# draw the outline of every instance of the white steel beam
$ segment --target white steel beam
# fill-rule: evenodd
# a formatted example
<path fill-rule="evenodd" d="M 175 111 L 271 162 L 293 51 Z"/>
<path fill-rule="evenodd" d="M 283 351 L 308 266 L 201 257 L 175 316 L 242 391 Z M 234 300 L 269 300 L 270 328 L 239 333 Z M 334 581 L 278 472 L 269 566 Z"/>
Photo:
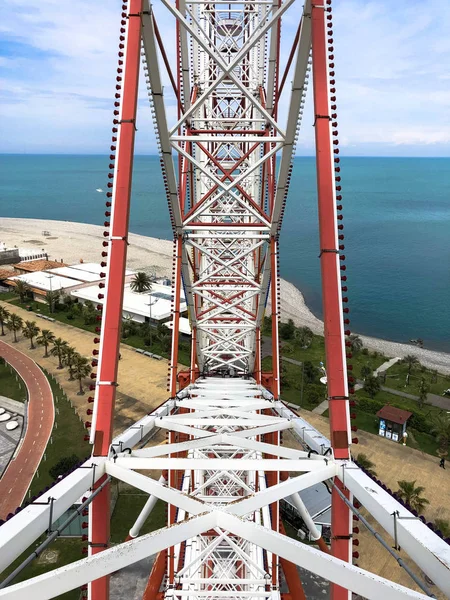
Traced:
<path fill-rule="evenodd" d="M 350 462 L 342 464 L 337 470 L 338 477 L 357 499 L 370 513 L 392 538 L 396 539 L 398 544 L 440 589 L 450 598 L 450 546 L 427 527 L 419 518 L 415 518 L 411 513 L 367 475 L 355 464 Z"/>
<path fill-rule="evenodd" d="M 429 597 L 359 568 L 305 544 L 249 521 L 240 519 L 222 512 L 217 512 L 218 523 L 222 528 L 257 544 L 283 558 L 322 577 L 356 593 L 369 600 L 403 600 L 408 599 L 425 600 Z"/>
<path fill-rule="evenodd" d="M 61 516 L 96 482 L 105 474 L 105 458 L 92 458 L 87 461 L 79 468 L 68 475 L 48 491 L 37 499 L 35 503 L 30 504 L 1 526 L 0 532 L 0 573 L 23 552 Z"/>
<path fill-rule="evenodd" d="M 267 471 L 286 471 L 309 472 L 320 472 L 324 470 L 324 464 L 320 461 L 304 459 L 299 460 L 293 459 L 289 460 L 283 459 L 240 459 L 208 458 L 204 459 L 194 458 L 146 458 L 129 456 L 129 457 L 122 456 L 117 458 L 114 463 L 117 466 L 135 470 L 163 469 L 186 470 L 195 469 L 208 470 L 231 471 L 241 470 L 250 471 L 256 471 L 260 469 Z M 333 463 L 330 468 L 333 477 L 335 473 L 335 467 Z M 105 468 L 109 473 L 109 464 Z"/>
<path fill-rule="evenodd" d="M 207 513 L 168 528 L 164 528 L 137 538 L 128 542 L 114 546 L 82 560 L 77 561 L 1 590 L 0 597 L 9 600 L 46 600 L 56 597 L 91 581 L 112 573 L 170 547 L 180 543 L 213 527 L 217 520 L 213 513 Z"/>

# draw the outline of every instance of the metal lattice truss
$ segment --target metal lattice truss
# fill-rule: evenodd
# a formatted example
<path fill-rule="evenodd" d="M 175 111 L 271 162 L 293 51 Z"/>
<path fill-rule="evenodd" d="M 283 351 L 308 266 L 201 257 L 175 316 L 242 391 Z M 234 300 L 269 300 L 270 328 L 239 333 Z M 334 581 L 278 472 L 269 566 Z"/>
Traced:
<path fill-rule="evenodd" d="M 0 531 L 0 570 L 15 559 L 83 494 L 108 475 L 149 494 L 149 499 L 131 531 L 132 540 L 45 574 L 0 590 L 0 598 L 19 600 L 51 598 L 169 548 L 173 569 L 173 581 L 162 584 L 166 598 L 239 599 L 280 598 L 278 556 L 367 598 L 393 600 L 426 596 L 391 582 L 279 533 L 276 507 L 279 500 L 287 498 L 294 502 L 315 540 L 319 535 L 297 492 L 321 482 L 338 477 L 392 536 L 396 525 L 398 543 L 445 593 L 450 594 L 450 552 L 448 546 L 350 461 L 333 460 L 328 440 L 252 380 L 201 378 L 114 440 L 109 458 L 92 458 L 31 505 L 3 525 Z M 175 525 L 138 537 L 139 531 L 158 498 L 176 509 Z M 266 442 L 277 438 L 282 430 L 290 430 L 301 440 L 305 450 L 297 450 Z M 158 427 L 167 430 L 176 442 L 150 447 L 144 442 Z M 163 475 L 158 482 L 142 473 L 150 469 L 162 469 Z M 289 473 L 285 480 L 268 485 L 269 474 Z"/>
<path fill-rule="evenodd" d="M 288 183 L 288 169 L 291 163 L 305 89 L 310 43 L 310 22 L 305 19 L 299 44 L 287 128 L 281 128 L 277 120 L 278 99 L 275 82 L 279 76 L 279 41 L 281 17 L 295 0 L 287 0 L 282 3 L 268 1 L 213 3 L 197 0 L 191 3 L 179 2 L 176 6 L 166 0 L 160 0 L 175 18 L 180 35 L 178 66 L 178 121 L 168 129 L 157 60 L 154 24 L 150 15 L 144 20 L 143 47 L 159 139 L 167 176 L 175 235 L 182 235 L 184 242 L 182 272 L 194 335 L 198 365 L 202 373 L 233 369 L 236 373 L 254 373 L 256 332 L 261 322 L 270 280 L 270 239 L 278 233 L 281 209 Z M 172 148 L 177 151 L 179 160 L 178 187 L 170 154 Z M 277 183 L 276 156 L 280 151 L 282 155 Z M 275 286 L 278 276 L 272 268 L 272 282 Z"/>

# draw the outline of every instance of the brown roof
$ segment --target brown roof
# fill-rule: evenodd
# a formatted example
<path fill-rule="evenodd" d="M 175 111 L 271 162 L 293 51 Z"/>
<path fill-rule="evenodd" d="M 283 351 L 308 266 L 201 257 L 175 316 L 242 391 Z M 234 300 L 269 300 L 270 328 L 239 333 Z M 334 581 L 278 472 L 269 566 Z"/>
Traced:
<path fill-rule="evenodd" d="M 55 268 L 60 267 L 69 266 L 66 264 L 61 262 L 42 259 L 37 259 L 39 260 L 21 262 L 15 265 L 15 268 L 21 271 L 32 272 L 41 271 Z"/>
<path fill-rule="evenodd" d="M 389 421 L 402 425 L 412 416 L 412 413 L 389 405 L 386 405 L 376 413 L 376 416 Z"/>
<path fill-rule="evenodd" d="M 0 269 L 0 281 L 4 281 L 4 280 L 14 276 L 17 275 L 16 271 L 12 269 Z"/>

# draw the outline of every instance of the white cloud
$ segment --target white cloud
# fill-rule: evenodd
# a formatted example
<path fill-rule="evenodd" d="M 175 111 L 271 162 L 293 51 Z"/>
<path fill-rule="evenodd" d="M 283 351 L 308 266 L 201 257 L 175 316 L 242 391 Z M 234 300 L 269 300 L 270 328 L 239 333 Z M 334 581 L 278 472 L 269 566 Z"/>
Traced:
<path fill-rule="evenodd" d="M 344 153 L 418 154 L 449 155 L 450 145 L 449 89 L 448 84 L 450 5 L 449 0 L 398 1 L 394 4 L 389 0 L 334 0 L 334 40 L 340 137 Z M 0 28 L 4 56 L 0 58 L 0 112 L 2 133 L 0 152 L 106 152 L 109 144 L 116 70 L 121 4 L 118 0 L 100 0 L 93 6 L 90 0 L 69 3 L 58 0 L 43 0 L 31 6 L 27 0 L 4 0 Z M 145 89 L 141 85 L 136 151 L 155 152 L 155 146 Z M 155 10 L 171 65 L 175 62 L 174 22 L 160 2 L 155 0 Z M 298 152 L 312 154 L 314 139 L 312 101 L 310 92 Z M 286 60 L 295 30 L 301 0 L 287 14 L 282 30 L 282 64 Z M 175 108 L 169 82 L 165 76 L 171 123 L 175 118 Z M 280 106 L 281 117 L 286 115 L 287 97 Z"/>

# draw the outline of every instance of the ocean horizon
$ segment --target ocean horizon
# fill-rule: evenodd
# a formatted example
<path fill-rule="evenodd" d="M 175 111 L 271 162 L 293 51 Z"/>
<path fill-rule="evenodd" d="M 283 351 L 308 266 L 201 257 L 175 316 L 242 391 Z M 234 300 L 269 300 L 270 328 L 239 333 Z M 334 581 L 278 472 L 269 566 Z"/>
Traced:
<path fill-rule="evenodd" d="M 351 329 L 360 333 L 393 341 L 406 342 L 413 338 L 422 338 L 427 349 L 450 351 L 450 226 L 450 158 L 380 157 L 348 157 L 341 157 L 341 167 L 345 244 Z M 0 154 L 0 192 L 2 217 L 33 218 L 83 222 L 101 225 L 104 219 L 105 194 L 96 192 L 98 188 L 106 189 L 109 159 L 106 155 L 42 154 Z M 322 318 L 316 186 L 315 157 L 296 157 L 280 240 L 280 275 L 301 289 L 308 306 L 316 316 Z M 153 237 L 171 239 L 170 224 L 158 157 L 154 155 L 137 155 L 134 164 L 130 232 Z"/>

